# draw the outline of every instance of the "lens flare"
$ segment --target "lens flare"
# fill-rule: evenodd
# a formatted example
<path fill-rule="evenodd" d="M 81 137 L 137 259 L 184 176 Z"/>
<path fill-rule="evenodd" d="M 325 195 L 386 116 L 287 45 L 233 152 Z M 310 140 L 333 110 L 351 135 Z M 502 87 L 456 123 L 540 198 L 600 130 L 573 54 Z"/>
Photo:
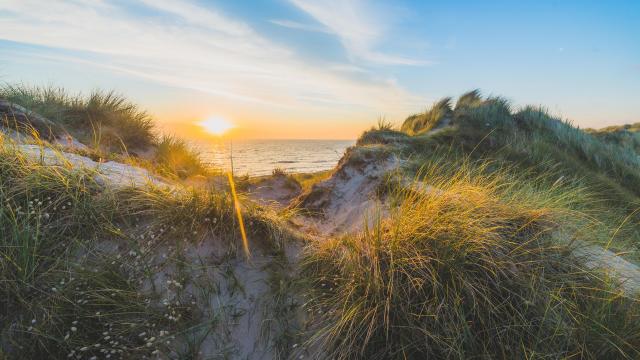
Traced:
<path fill-rule="evenodd" d="M 232 197 L 233 197 L 234 205 L 243 243 L 243 247 L 246 257 L 251 258 L 250 253 L 248 241 L 245 229 L 242 215 L 241 208 L 235 187 L 235 183 L 232 176 L 231 172 L 228 172 L 228 179 L 230 186 Z"/>

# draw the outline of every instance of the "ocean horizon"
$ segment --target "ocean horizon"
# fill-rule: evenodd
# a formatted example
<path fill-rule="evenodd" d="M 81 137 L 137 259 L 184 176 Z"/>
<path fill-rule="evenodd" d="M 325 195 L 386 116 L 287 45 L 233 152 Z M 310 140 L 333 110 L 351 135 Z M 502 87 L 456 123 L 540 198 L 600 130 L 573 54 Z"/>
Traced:
<path fill-rule="evenodd" d="M 210 166 L 226 170 L 231 169 L 231 155 L 233 155 L 233 172 L 238 175 L 260 176 L 271 174 L 277 168 L 289 173 L 298 173 L 322 171 L 333 168 L 338 162 L 348 147 L 355 145 L 356 140 L 293 139 L 246 139 L 241 140 L 210 142 L 200 142 L 195 145 L 201 153 L 204 161 Z"/>

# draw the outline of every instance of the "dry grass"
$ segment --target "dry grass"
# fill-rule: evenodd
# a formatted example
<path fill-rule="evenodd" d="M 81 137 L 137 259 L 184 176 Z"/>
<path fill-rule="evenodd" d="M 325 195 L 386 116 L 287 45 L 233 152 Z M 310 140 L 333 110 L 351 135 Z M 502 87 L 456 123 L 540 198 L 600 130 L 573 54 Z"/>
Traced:
<path fill-rule="evenodd" d="M 0 150 L 0 280 L 0 357 L 23 359 L 81 357 L 141 358 L 190 350 L 174 345 L 176 341 L 198 331 L 198 319 L 192 318 L 195 307 L 178 299 L 167 302 L 156 293 L 141 289 L 140 285 L 156 272 L 154 259 L 161 247 L 181 248 L 205 238 L 216 239 L 232 258 L 243 246 L 231 196 L 225 192 L 192 189 L 178 192 L 170 189 L 153 187 L 114 189 L 106 188 L 95 182 L 93 171 L 62 166 L 44 166 L 27 158 L 9 144 L 1 144 Z M 245 206 L 243 215 L 247 223 L 248 238 L 253 250 L 278 251 L 286 237 L 276 219 L 251 206 Z M 205 325 L 210 326 L 215 322 L 210 319 Z"/>
<path fill-rule="evenodd" d="M 342 359 L 473 358 L 635 358 L 640 356 L 640 302 L 622 294 L 600 273 L 585 270 L 571 254 L 571 246 L 555 238 L 560 231 L 569 236 L 590 235 L 598 231 L 589 227 L 589 217 L 573 210 L 575 203 L 584 200 L 584 189 L 572 186 L 549 187 L 537 180 L 528 180 L 500 171 L 486 171 L 491 164 L 458 164 L 458 171 L 444 164 L 432 163 L 423 170 L 421 179 L 428 180 L 429 188 L 417 183 L 395 191 L 396 205 L 389 218 L 358 234 L 316 243 L 308 250 L 304 273 L 312 279 L 314 291 L 308 305 L 317 325 L 309 346 L 321 349 L 328 358 Z"/>
<path fill-rule="evenodd" d="M 153 162 L 156 166 L 159 172 L 164 175 L 169 177 L 176 176 L 183 179 L 196 175 L 206 175 L 213 171 L 204 164 L 199 153 L 184 140 L 171 136 L 163 136 L 157 143 L 155 147 L 155 152 Z"/>
<path fill-rule="evenodd" d="M 21 85 L 6 85 L 0 88 L 0 97 L 20 105 L 45 117 L 57 124 L 62 126 L 70 133 L 85 143 L 111 151 L 127 152 L 145 148 L 153 144 L 155 140 L 153 121 L 148 114 L 123 96 L 114 92 L 94 91 L 87 96 L 69 94 L 65 89 L 51 86 L 47 87 L 35 87 L 19 84 Z"/>
<path fill-rule="evenodd" d="M 451 97 L 446 97 L 434 103 L 431 108 L 421 114 L 416 114 L 407 118 L 402 125 L 401 130 L 411 135 L 423 133 L 431 129 L 444 119 L 450 117 L 452 113 L 451 104 Z"/>
<path fill-rule="evenodd" d="M 155 173 L 172 178 L 184 179 L 196 175 L 209 175 L 215 171 L 203 162 L 199 152 L 184 140 L 171 135 L 156 136 L 152 117 L 125 97 L 112 91 L 95 91 L 86 96 L 81 94 L 73 95 L 62 88 L 50 87 L 32 87 L 24 85 L 6 85 L 0 88 L 0 97 L 24 107 L 28 110 L 40 114 L 61 128 L 63 133 L 72 135 L 88 146 L 88 149 L 66 149 L 82 155 L 90 157 L 95 160 L 116 160 L 144 167 Z M 33 136 L 36 141 L 40 141 L 40 132 L 27 125 L 21 131 Z"/>

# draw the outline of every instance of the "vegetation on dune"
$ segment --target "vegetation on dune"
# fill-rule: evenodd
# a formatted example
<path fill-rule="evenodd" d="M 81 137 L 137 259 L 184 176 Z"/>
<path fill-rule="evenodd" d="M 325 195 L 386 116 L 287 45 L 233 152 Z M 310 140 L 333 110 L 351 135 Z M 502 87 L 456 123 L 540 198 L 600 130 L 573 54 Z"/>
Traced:
<path fill-rule="evenodd" d="M 302 193 L 307 192 L 311 189 L 313 185 L 318 183 L 329 178 L 333 174 L 333 170 L 326 170 L 322 171 L 308 173 L 296 173 L 289 175 L 300 185 Z"/>
<path fill-rule="evenodd" d="M 131 358 L 188 351 L 183 339 L 215 322 L 202 324 L 198 308 L 183 298 L 167 301 L 154 292 L 143 290 L 142 285 L 157 272 L 157 259 L 159 250 L 170 256 L 180 257 L 178 250 L 205 238 L 213 239 L 234 255 L 239 247 L 238 229 L 230 195 L 225 192 L 198 190 L 176 192 L 160 188 L 137 188 L 115 189 L 104 188 L 95 183 L 93 171 L 59 166 L 45 166 L 29 160 L 6 143 L 0 150 L 0 276 L 0 355 L 26 359 L 107 356 Z M 285 235 L 272 219 L 255 208 L 247 206 L 244 214 L 255 249 L 278 250 Z M 179 293 L 190 280 L 186 277 L 172 279 L 168 284 Z"/>
<path fill-rule="evenodd" d="M 0 90 L 0 97 L 12 102 L 18 104 L 47 118 L 55 123 L 63 126 L 65 130 L 85 143 L 104 148 L 109 151 L 117 151 L 124 152 L 142 149 L 153 144 L 155 140 L 152 117 L 121 95 L 114 92 L 94 91 L 87 96 L 69 94 L 64 88 L 50 87 L 34 87 L 23 85 L 5 85 Z"/>
<path fill-rule="evenodd" d="M 455 109 L 457 110 L 465 107 L 479 106 L 483 101 L 481 93 L 479 89 L 475 89 L 460 96 L 457 101 Z"/>
<path fill-rule="evenodd" d="M 308 250 L 304 265 L 305 275 L 311 279 L 314 288 L 309 305 L 316 324 L 309 343 L 327 349 L 328 357 L 341 359 L 434 358 L 635 358 L 640 356 L 640 297 L 622 293 L 616 280 L 601 271 L 585 267 L 586 259 L 573 249 L 591 243 L 615 250 L 636 261 L 640 242 L 638 226 L 640 159 L 632 141 L 620 141 L 636 134 L 618 134 L 619 130 L 608 130 L 616 136 L 585 132 L 535 106 L 514 110 L 509 101 L 501 97 L 483 98 L 477 89 L 461 96 L 453 110 L 447 97 L 422 114 L 408 117 L 400 131 L 385 127 L 365 132 L 356 144 L 363 147 L 382 146 L 403 160 L 402 168 L 387 174 L 377 194 L 390 202 L 389 216 L 358 234 L 343 236 L 314 244 Z M 409 184 L 405 180 L 412 175 L 419 180 Z"/>
<path fill-rule="evenodd" d="M 640 154 L 640 123 L 636 123 L 619 126 L 611 126 L 596 130 L 592 129 L 586 129 L 587 132 L 607 142 L 617 144 L 624 147 L 633 149 Z"/>
<path fill-rule="evenodd" d="M 176 175 L 181 178 L 186 178 L 195 175 L 205 175 L 210 171 L 202 161 L 199 153 L 184 140 L 171 136 L 165 135 L 157 142 L 153 162 L 157 165 L 159 172 L 165 175 Z"/>
<path fill-rule="evenodd" d="M 152 117 L 123 96 L 112 91 L 108 92 L 97 90 L 87 96 L 70 94 L 64 88 L 50 87 L 32 87 L 24 85 L 6 85 L 0 88 L 0 98 L 22 106 L 28 110 L 36 113 L 51 121 L 56 127 L 57 136 L 62 138 L 68 133 L 89 147 L 68 150 L 98 161 L 105 160 L 114 160 L 133 163 L 165 176 L 172 177 L 185 178 L 196 175 L 208 175 L 211 171 L 203 162 L 198 152 L 184 140 L 170 135 L 156 136 Z M 21 129 L 33 134 L 38 139 L 43 129 L 37 130 L 33 128 L 25 129 L 23 125 Z"/>
<path fill-rule="evenodd" d="M 450 97 L 446 97 L 432 104 L 432 107 L 423 113 L 413 115 L 407 118 L 401 127 L 401 130 L 411 135 L 418 134 L 428 131 L 445 119 L 448 119 L 452 114 L 451 103 L 452 99 Z"/>
<path fill-rule="evenodd" d="M 601 194 L 601 198 L 629 212 L 633 212 L 640 204 L 640 158 L 633 145 L 625 145 L 623 141 L 608 141 L 601 136 L 584 131 L 561 119 L 550 115 L 543 108 L 528 106 L 515 111 L 509 101 L 500 97 L 481 98 L 479 92 L 473 91 L 462 96 L 447 119 L 448 125 L 433 134 L 428 131 L 435 125 L 429 124 L 422 128 L 413 128 L 415 116 L 408 118 L 402 126 L 410 135 L 418 134 L 403 142 L 408 145 L 401 150 L 411 153 L 418 163 L 435 149 L 447 148 L 477 158 L 493 159 L 519 165 L 521 169 L 534 169 L 539 174 L 551 172 L 572 178 L 578 178 Z M 440 112 L 441 104 L 424 113 Z"/>
<path fill-rule="evenodd" d="M 303 273 L 311 279 L 314 289 L 308 305 L 317 322 L 310 343 L 326 351 L 327 358 L 343 359 L 472 358 L 635 358 L 640 356 L 640 299 L 624 295 L 605 274 L 585 269 L 571 251 L 573 238 L 597 233 L 588 215 L 573 210 L 585 197 L 585 189 L 574 185 L 547 186 L 546 182 L 518 177 L 507 171 L 486 169 L 495 165 L 490 163 L 460 163 L 455 171 L 447 162 L 434 162 L 423 167 L 421 182 L 396 189 L 392 195 L 395 204 L 388 219 L 381 220 L 361 233 L 317 242 L 308 250 Z"/>
<path fill-rule="evenodd" d="M 408 137 L 405 133 L 395 130 L 393 124 L 379 119 L 377 126 L 373 127 L 362 134 L 355 144 L 358 146 L 377 144 L 392 144 L 398 142 L 402 142 L 406 141 Z"/>
<path fill-rule="evenodd" d="M 637 261 L 640 237 L 637 225 L 640 202 L 640 161 L 634 127 L 585 132 L 535 106 L 516 109 L 503 97 L 482 97 L 478 89 L 462 95 L 453 106 L 452 98 L 443 98 L 424 113 L 413 115 L 397 130 L 384 119 L 363 135 L 334 170 L 295 175 L 276 168 L 270 177 L 240 179 L 238 190 L 277 181 L 312 196 L 314 184 L 331 177 L 372 185 L 367 190 L 384 202 L 376 221 L 359 232 L 309 240 L 300 269 L 291 269 L 283 259 L 286 242 L 294 237 L 285 218 L 299 213 L 290 209 L 277 214 L 241 199 L 242 210 L 252 250 L 265 255 L 258 263 L 260 278 L 252 280 L 270 292 L 252 292 L 238 277 L 250 271 L 241 260 L 242 244 L 234 198 L 222 184 L 210 189 L 173 186 L 109 187 L 96 181 L 96 171 L 64 165 L 44 165 L 23 155 L 14 143 L 0 141 L 0 358 L 142 358 L 146 357 L 195 358 L 204 338 L 217 338 L 207 345 L 225 359 L 237 354 L 226 345 L 234 323 L 244 315 L 233 295 L 248 293 L 247 304 L 271 304 L 257 312 L 261 335 L 273 332 L 266 345 L 278 359 L 301 355 L 340 359 L 480 358 L 625 359 L 640 358 L 640 294 L 629 294 L 611 274 L 585 266 L 589 259 L 574 250 L 586 244 L 599 244 Z M 38 112 L 82 140 L 93 142 L 91 148 L 72 150 L 98 161 L 111 159 L 138 164 L 175 180 L 212 174 L 189 143 L 171 136 L 155 137 L 150 117 L 118 94 L 95 92 L 87 97 L 70 95 L 61 89 L 4 86 L 0 96 Z M 307 344 L 302 345 L 297 299 L 292 293 L 303 290 L 309 323 Z M 371 174 L 368 166 L 397 158 L 400 168 L 381 167 Z M 144 158 L 126 154 L 154 150 Z M 335 189 L 317 186 L 323 194 Z"/>

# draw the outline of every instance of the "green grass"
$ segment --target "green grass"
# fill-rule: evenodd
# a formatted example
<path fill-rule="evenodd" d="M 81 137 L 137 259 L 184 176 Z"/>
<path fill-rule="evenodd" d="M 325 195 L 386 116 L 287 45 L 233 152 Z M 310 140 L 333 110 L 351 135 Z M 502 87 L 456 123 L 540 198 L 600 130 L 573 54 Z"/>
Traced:
<path fill-rule="evenodd" d="M 158 273 L 157 262 L 160 251 L 170 255 L 170 261 L 179 263 L 182 251 L 205 239 L 214 239 L 230 258 L 239 257 L 241 245 L 231 197 L 225 192 L 193 189 L 176 192 L 167 188 L 138 188 L 108 189 L 96 184 L 93 171 L 55 166 L 43 166 L 26 158 L 9 143 L 0 147 L 0 280 L 0 356 L 19 359 L 46 358 L 66 358 L 71 353 L 87 358 L 109 354 L 132 358 L 180 352 L 183 347 L 175 345 L 178 340 L 181 344 L 205 326 L 213 326 L 214 322 L 192 316 L 199 310 L 182 296 L 168 302 L 156 292 L 144 287 Z M 278 252 L 289 235 L 278 224 L 279 220 L 257 208 L 247 205 L 243 209 L 252 251 Z M 183 283 L 191 281 L 186 275 L 178 279 Z"/>
<path fill-rule="evenodd" d="M 303 193 L 308 191 L 312 188 L 314 184 L 318 183 L 327 179 L 333 174 L 333 170 L 326 170 L 322 171 L 308 173 L 295 173 L 290 175 L 300 184 Z"/>
<path fill-rule="evenodd" d="M 488 169 L 496 164 L 463 162 L 455 165 L 438 161 L 425 165 L 417 179 L 430 185 L 426 188 L 417 182 L 409 186 L 395 188 L 390 216 L 357 234 L 319 241 L 308 249 L 303 268 L 313 287 L 307 307 L 313 316 L 314 326 L 308 346 L 321 349 L 327 358 L 341 359 L 474 358 L 579 358 L 590 359 L 613 358 L 637 358 L 640 354 L 640 300 L 622 294 L 604 274 L 587 270 L 571 254 L 572 243 L 565 240 L 599 233 L 599 224 L 590 223 L 590 216 L 575 210 L 588 194 L 578 185 L 550 185 L 539 179 L 528 180 L 525 176 L 517 177 L 507 170 Z"/>
<path fill-rule="evenodd" d="M 276 214 L 240 199 L 252 252 L 258 255 L 269 295 L 259 301 L 267 315 L 260 326 L 278 358 L 298 357 L 317 350 L 320 357 L 343 359 L 473 358 L 632 359 L 640 357 L 640 298 L 622 292 L 604 272 L 586 269 L 571 251 L 582 243 L 600 244 L 637 261 L 640 243 L 635 210 L 640 204 L 640 161 L 632 144 L 585 132 L 537 107 L 514 108 L 504 97 L 483 98 L 477 89 L 461 96 L 454 106 L 447 97 L 422 114 L 410 117 L 399 131 L 384 119 L 360 138 L 345 160 L 359 169 L 375 159 L 396 155 L 403 166 L 385 177 L 377 195 L 388 204 L 376 223 L 360 232 L 311 241 L 305 251 L 301 270 L 283 260 L 285 244 L 292 239 L 285 213 Z M 245 312 L 235 301 L 248 290 L 242 282 L 242 248 L 232 197 L 225 190 L 153 187 L 108 189 L 96 183 L 93 171 L 59 166 L 44 166 L 25 157 L 0 137 L 0 346 L 0 358 L 102 358 L 111 353 L 127 358 L 156 357 L 195 358 L 203 344 L 213 338 L 222 358 L 235 356 L 229 344 L 230 328 Z M 112 159 L 114 149 L 127 152 L 147 141 L 116 136 L 113 142 L 105 134 L 143 125 L 147 116 L 121 97 L 108 93 L 77 98 L 55 88 L 14 87 L 4 95 L 96 141 L 88 156 Z M 149 136 L 147 145 L 157 150 L 153 159 L 128 158 L 166 176 L 178 178 L 210 174 L 195 150 L 179 138 Z M 285 176 L 308 192 L 317 183 L 332 176 L 333 170 L 308 174 L 287 174 L 277 168 L 271 176 Z M 298 297 L 292 294 L 303 290 L 310 327 L 304 330 L 298 326 Z M 215 240 L 217 255 L 200 257 L 195 248 Z M 238 188 L 262 179 L 245 179 Z M 216 308 L 211 299 L 224 300 Z"/>
<path fill-rule="evenodd" d="M 184 179 L 196 175 L 207 175 L 212 171 L 202 161 L 200 154 L 184 140 L 171 136 L 165 136 L 160 137 L 155 147 L 156 149 L 154 156 L 153 162 L 160 173 L 166 176 L 177 176 Z"/>
<path fill-rule="evenodd" d="M 104 148 L 109 151 L 135 151 L 152 145 L 155 140 L 153 121 L 149 115 L 123 96 L 114 92 L 94 91 L 87 95 L 68 93 L 65 89 L 51 86 L 47 87 L 35 87 L 24 85 L 6 85 L 0 88 L 0 97 L 20 105 L 45 117 L 57 124 L 61 125 L 71 134 L 85 143 Z"/>
<path fill-rule="evenodd" d="M 183 179 L 198 175 L 209 175 L 216 172 L 203 162 L 199 152 L 184 140 L 170 135 L 157 136 L 153 120 L 147 113 L 125 97 L 112 91 L 95 91 L 86 96 L 82 94 L 71 94 L 62 88 L 52 87 L 33 87 L 25 85 L 4 85 L 0 90 L 0 97 L 41 115 L 60 127 L 56 136 L 64 138 L 64 134 L 70 134 L 89 147 L 85 149 L 65 149 L 91 158 L 95 161 L 112 160 L 128 163 L 145 168 L 157 174 L 172 178 Z M 40 141 L 42 129 L 38 130 L 31 127 L 21 130 L 33 135 L 36 141 Z M 8 123 L 12 126 L 11 119 L 5 119 Z"/>
<path fill-rule="evenodd" d="M 633 149 L 635 152 L 640 153 L 640 123 L 635 123 L 619 126 L 611 126 L 596 130 L 592 129 L 586 129 L 587 132 L 607 142 L 616 144 L 623 147 Z"/>
<path fill-rule="evenodd" d="M 402 141 L 403 156 L 413 159 L 417 166 L 435 151 L 445 150 L 478 159 L 489 159 L 517 166 L 523 171 L 532 171 L 540 175 L 552 173 L 562 177 L 581 181 L 598 194 L 600 199 L 608 205 L 625 213 L 633 213 L 640 205 L 640 159 L 633 143 L 627 144 L 623 141 L 607 141 L 606 136 L 587 132 L 574 126 L 569 122 L 550 115 L 544 108 L 528 106 L 516 110 L 507 99 L 500 97 L 482 98 L 477 90 L 461 96 L 449 119 L 448 125 L 436 132 L 428 132 L 434 125 L 430 123 L 421 128 L 411 129 L 404 133 L 417 134 Z M 425 114 L 438 113 L 443 106 L 439 105 L 429 110 Z M 413 116 L 405 121 L 404 128 L 415 123 Z M 369 134 L 366 139 L 376 139 L 375 134 Z M 440 121 L 435 126 L 443 126 Z M 640 219 L 634 216 L 635 223 Z M 395 137 L 402 137 L 398 132 Z"/>
<path fill-rule="evenodd" d="M 418 134 L 428 131 L 438 124 L 442 120 L 450 117 L 452 112 L 451 105 L 452 98 L 446 97 L 434 103 L 431 108 L 421 114 L 416 114 L 409 117 L 405 120 L 401 127 L 401 130 L 411 135 Z"/>

